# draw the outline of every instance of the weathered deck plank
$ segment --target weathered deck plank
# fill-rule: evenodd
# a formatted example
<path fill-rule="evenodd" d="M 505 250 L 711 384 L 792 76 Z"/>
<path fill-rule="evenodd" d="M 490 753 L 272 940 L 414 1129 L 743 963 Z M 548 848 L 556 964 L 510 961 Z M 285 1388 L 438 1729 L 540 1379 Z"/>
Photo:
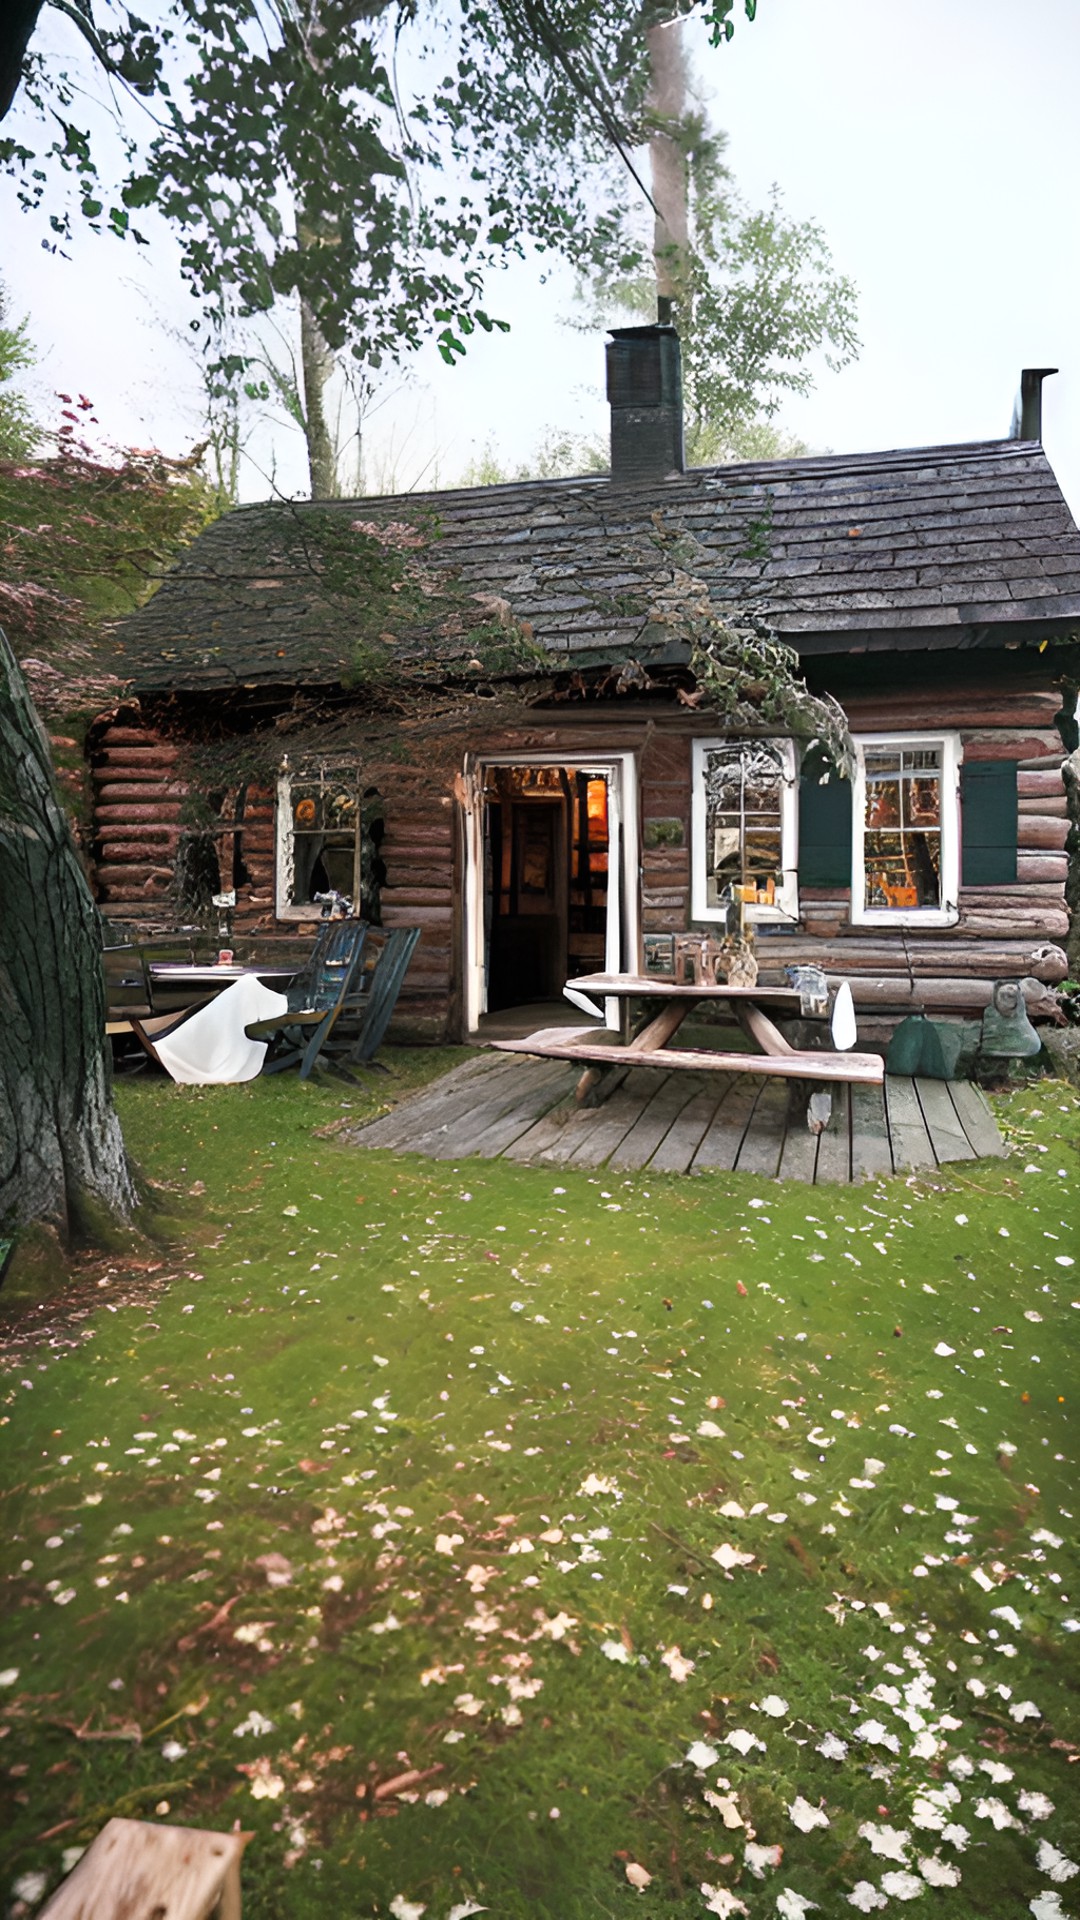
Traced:
<path fill-rule="evenodd" d="M 990 1107 L 982 1090 L 968 1081 L 949 1083 L 950 1096 L 965 1133 L 977 1157 L 1004 1157 L 1007 1150 Z"/>
<path fill-rule="evenodd" d="M 940 1080 L 917 1078 L 914 1084 L 938 1164 L 977 1157 L 969 1141 L 956 1112 L 947 1083 Z"/>
<path fill-rule="evenodd" d="M 758 1174 L 771 1179 L 777 1174 L 783 1149 L 789 1102 L 789 1088 L 784 1082 L 772 1082 L 763 1087 L 744 1135 L 735 1165 L 738 1171 Z"/>
<path fill-rule="evenodd" d="M 896 1171 L 932 1169 L 937 1163 L 930 1137 L 912 1080 L 895 1076 L 886 1076 L 885 1100 L 893 1162 Z"/>
<path fill-rule="evenodd" d="M 661 1172 L 683 1173 L 687 1172 L 709 1125 L 717 1111 L 718 1103 L 716 1092 L 712 1087 L 706 1087 L 694 1094 L 677 1118 L 649 1162 L 650 1170 Z"/>
<path fill-rule="evenodd" d="M 814 1177 L 816 1185 L 827 1183 L 847 1184 L 851 1177 L 850 1126 L 850 1109 L 847 1086 L 833 1089 L 831 1115 L 827 1125 L 818 1138 L 818 1149 Z"/>
<path fill-rule="evenodd" d="M 692 1172 L 708 1169 L 733 1170 L 748 1125 L 764 1082 L 757 1080 L 740 1080 L 730 1087 L 692 1162 Z"/>
<path fill-rule="evenodd" d="M 656 1076 L 638 1068 L 627 1073 L 616 1103 L 609 1100 L 599 1107 L 589 1111 L 589 1125 L 584 1137 L 574 1151 L 571 1162 L 574 1166 L 592 1168 L 604 1165 L 619 1146 L 657 1092 Z"/>
<path fill-rule="evenodd" d="M 657 1090 L 630 1130 L 611 1156 L 609 1163 L 613 1169 L 633 1170 L 650 1162 L 678 1116 L 689 1102 L 701 1089 L 701 1083 L 691 1075 L 676 1073 L 667 1074 L 658 1084 Z"/>
<path fill-rule="evenodd" d="M 519 1089 L 511 1107 L 487 1122 L 472 1139 L 468 1149 L 469 1154 L 488 1159 L 501 1157 L 542 1116 L 571 1099 L 578 1075 L 573 1068 L 549 1077 L 537 1076 L 527 1089 Z M 442 1159 L 458 1157 L 462 1150 L 459 1144 L 455 1151 L 451 1146 L 435 1156 Z"/>
<path fill-rule="evenodd" d="M 891 1175 L 894 1169 L 882 1089 L 859 1086 L 851 1088 L 851 1177 L 853 1182 L 864 1177 L 874 1178 Z"/>
<path fill-rule="evenodd" d="M 579 1067 L 562 1060 L 524 1060 L 481 1054 L 349 1137 L 357 1144 L 419 1154 L 438 1160 L 503 1157 L 519 1163 L 587 1169 L 705 1173 L 736 1169 L 763 1177 L 837 1183 L 935 1168 L 939 1164 L 1006 1152 L 992 1113 L 981 1091 L 968 1085 L 888 1077 L 883 1094 L 873 1087 L 836 1088 L 829 1127 L 817 1138 L 806 1129 L 804 1098 L 773 1079 L 739 1077 L 725 1083 L 704 1075 L 633 1067 L 598 1108 L 579 1108 L 571 1104 Z"/>

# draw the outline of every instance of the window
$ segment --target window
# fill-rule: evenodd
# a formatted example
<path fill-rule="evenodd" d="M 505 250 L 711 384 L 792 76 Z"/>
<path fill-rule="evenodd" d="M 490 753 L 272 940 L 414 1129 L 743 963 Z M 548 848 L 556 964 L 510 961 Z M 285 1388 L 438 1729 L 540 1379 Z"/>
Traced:
<path fill-rule="evenodd" d="M 957 918 L 959 739 L 955 734 L 868 735 L 855 740 L 857 767 L 853 797 L 852 920 L 859 923 L 949 925 Z"/>
<path fill-rule="evenodd" d="M 794 745 L 789 741 L 720 739 L 694 741 L 692 919 L 737 923 L 739 902 L 749 922 L 792 920 L 797 917 L 797 877 L 795 869 L 796 781 Z"/>
<path fill-rule="evenodd" d="M 325 762 L 312 767 L 291 767 L 285 761 L 279 777 L 277 807 L 277 913 L 279 918 L 309 918 L 321 909 L 317 896 L 336 893 L 355 903 L 360 899 L 361 801 L 356 763 Z"/>

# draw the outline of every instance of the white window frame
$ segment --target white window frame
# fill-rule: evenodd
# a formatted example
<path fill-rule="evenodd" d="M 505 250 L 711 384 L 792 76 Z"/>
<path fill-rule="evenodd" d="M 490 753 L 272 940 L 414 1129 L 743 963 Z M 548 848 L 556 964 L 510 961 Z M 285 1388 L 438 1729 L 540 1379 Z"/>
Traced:
<path fill-rule="evenodd" d="M 321 774 L 335 774 L 343 781 L 353 780 L 357 789 L 357 837 L 363 824 L 359 790 L 359 763 L 355 757 L 316 756 L 292 766 L 287 756 L 282 760 L 276 784 L 275 827 L 275 918 L 282 921 L 309 921 L 320 918 L 321 908 L 314 902 L 294 904 L 290 900 L 295 878 L 292 782 L 304 783 Z M 354 912 L 358 912 L 359 837 L 354 847 Z"/>
<path fill-rule="evenodd" d="M 852 794 L 852 855 L 851 924 L 897 928 L 942 927 L 955 925 L 959 917 L 960 831 L 959 790 L 962 747 L 959 733 L 948 731 L 928 732 L 883 732 L 853 736 L 856 760 Z M 871 907 L 866 904 L 865 867 L 866 749 L 941 748 L 941 903 L 938 907 L 906 908 Z"/>
<path fill-rule="evenodd" d="M 745 924 L 794 924 L 798 919 L 797 824 L 798 773 L 794 740 L 782 738 L 770 738 L 760 743 L 779 751 L 783 766 L 780 809 L 781 857 L 781 882 L 773 905 L 748 905 L 742 910 Z M 707 753 L 747 741 L 753 745 L 750 735 L 720 735 L 693 740 L 691 823 L 691 919 L 695 922 L 717 923 L 726 920 L 726 909 L 708 906 L 705 781 Z"/>

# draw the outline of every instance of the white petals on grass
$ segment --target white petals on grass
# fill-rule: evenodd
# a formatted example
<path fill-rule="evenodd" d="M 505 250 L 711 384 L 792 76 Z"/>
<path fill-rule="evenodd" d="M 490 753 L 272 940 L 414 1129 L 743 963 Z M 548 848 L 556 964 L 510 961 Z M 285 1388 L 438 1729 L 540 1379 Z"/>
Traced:
<path fill-rule="evenodd" d="M 716 1764 L 719 1758 L 718 1751 L 702 1741 L 695 1741 L 687 1750 L 686 1759 L 687 1763 L 698 1769 L 706 1769 Z"/>
<path fill-rule="evenodd" d="M 721 1794 L 707 1788 L 703 1792 L 703 1798 L 708 1806 L 720 1814 L 725 1828 L 732 1830 L 740 1828 L 744 1824 L 738 1808 L 737 1797 L 734 1793 Z"/>
<path fill-rule="evenodd" d="M 1054 1803 L 1043 1793 L 1030 1790 L 1022 1790 L 1017 1797 L 1017 1804 L 1020 1811 L 1035 1819 L 1044 1820 L 1054 1812 Z"/>
<path fill-rule="evenodd" d="M 780 1920 L 802 1920 L 802 1916 L 819 1904 L 812 1901 L 789 1888 L 784 1888 L 778 1896 L 775 1911 Z"/>
<path fill-rule="evenodd" d="M 882 1877 L 881 1888 L 889 1897 L 904 1901 L 912 1900 L 925 1892 L 925 1881 L 908 1871 L 886 1872 Z"/>
<path fill-rule="evenodd" d="M 858 1829 L 859 1836 L 867 1841 L 873 1853 L 879 1857 L 901 1862 L 906 1860 L 910 1836 L 906 1830 L 898 1830 L 889 1825 L 877 1825 L 871 1822 L 864 1822 Z"/>
<path fill-rule="evenodd" d="M 745 1729 L 736 1729 L 727 1735 L 725 1743 L 744 1757 L 755 1749 L 766 1752 L 765 1744 L 756 1735 Z"/>
<path fill-rule="evenodd" d="M 639 1891 L 643 1891 L 651 1884 L 653 1876 L 641 1865 L 635 1862 L 628 1862 L 625 1867 L 625 1875 L 629 1884 Z"/>
<path fill-rule="evenodd" d="M 881 1893 L 872 1882 L 861 1880 L 847 1897 L 848 1902 L 860 1912 L 867 1913 L 877 1909 L 884 1908 L 887 1904 L 887 1897 Z"/>
<path fill-rule="evenodd" d="M 952 1357 L 955 1353 L 956 1349 L 941 1340 L 934 1348 L 934 1352 L 937 1357 Z"/>
<path fill-rule="evenodd" d="M 1020 1824 L 1005 1804 L 997 1797 L 991 1796 L 982 1799 L 975 1804 L 974 1813 L 976 1818 L 990 1820 L 995 1830 L 1000 1831 Z"/>
<path fill-rule="evenodd" d="M 663 1650 L 661 1654 L 661 1661 L 667 1668 L 673 1680 L 683 1684 L 695 1668 L 694 1660 L 683 1657 L 677 1645 Z"/>
<path fill-rule="evenodd" d="M 781 1718 L 789 1712 L 788 1702 L 780 1696 L 773 1694 L 765 1696 L 758 1704 L 760 1711 L 774 1718 Z"/>
<path fill-rule="evenodd" d="M 1012 1704 L 1009 1709 L 1010 1715 L 1018 1724 L 1028 1719 L 1041 1718 L 1041 1711 L 1031 1700 Z"/>
<path fill-rule="evenodd" d="M 953 1864 L 943 1861 L 937 1855 L 920 1858 L 918 1865 L 921 1873 L 928 1885 L 935 1887 L 957 1886 L 961 1878 L 959 1869 Z"/>
<path fill-rule="evenodd" d="M 815 1750 L 824 1757 L 832 1760 L 841 1761 L 846 1758 L 848 1750 L 848 1743 L 829 1731 L 823 1738 Z"/>
<path fill-rule="evenodd" d="M 729 1571 L 733 1568 L 752 1564 L 755 1557 L 752 1553 L 746 1553 L 727 1543 L 723 1543 L 713 1551 L 711 1558 L 725 1571 Z"/>
<path fill-rule="evenodd" d="M 706 1900 L 706 1910 L 710 1913 L 720 1916 L 720 1920 L 729 1920 L 729 1916 L 736 1914 L 747 1915 L 749 1911 L 745 1904 L 727 1889 L 703 1884 L 700 1891 Z"/>
<path fill-rule="evenodd" d="M 452 1556 L 458 1547 L 463 1544 L 463 1536 L 456 1534 L 439 1533 L 435 1541 L 435 1551 L 441 1554 Z"/>
<path fill-rule="evenodd" d="M 613 1662 L 621 1664 L 630 1664 L 630 1655 L 625 1645 L 620 1641 L 609 1638 L 601 1643 L 600 1650 L 606 1658 Z"/>
<path fill-rule="evenodd" d="M 800 1794 L 788 1808 L 789 1817 L 800 1831 L 807 1833 L 815 1829 L 828 1827 L 830 1823 L 828 1817 L 821 1808 L 813 1806 Z"/>
<path fill-rule="evenodd" d="M 0 1671 L 0 1687 L 10 1687 L 16 1684 L 19 1677 L 19 1669 L 16 1667 L 11 1667 Z"/>
<path fill-rule="evenodd" d="M 1065 1910 L 1061 1905 L 1061 1897 L 1056 1892 L 1049 1891 L 1041 1893 L 1029 1902 L 1029 1909 L 1035 1920 L 1068 1920 Z"/>
<path fill-rule="evenodd" d="M 1057 1883 L 1064 1883 L 1074 1878 L 1080 1870 L 1078 1866 L 1044 1839 L 1039 1841 L 1036 1863 L 1039 1870 L 1047 1874 L 1050 1879 Z"/>
<path fill-rule="evenodd" d="M 776 1869 L 780 1865 L 783 1854 L 782 1845 L 763 1846 L 747 1840 L 744 1851 L 744 1867 L 758 1879 L 763 1879 L 766 1869 Z"/>
<path fill-rule="evenodd" d="M 621 1500 L 622 1495 L 617 1483 L 613 1478 L 590 1473 L 581 1484 L 578 1491 L 580 1495 L 609 1495 Z"/>
<path fill-rule="evenodd" d="M 467 1900 L 456 1904 L 451 1908 L 447 1916 L 447 1920 L 469 1920 L 469 1916 L 489 1911 L 488 1908 L 471 1900 Z"/>
<path fill-rule="evenodd" d="M 273 1721 L 256 1710 L 252 1710 L 245 1719 L 233 1729 L 234 1736 L 241 1737 L 250 1734 L 260 1737 L 264 1736 L 275 1730 L 275 1725 Z"/>
<path fill-rule="evenodd" d="M 399 1894 L 392 1899 L 389 1904 L 389 1912 L 394 1916 L 394 1920 L 420 1920 L 426 1909 L 426 1905 L 422 1903 L 410 1902 Z"/>

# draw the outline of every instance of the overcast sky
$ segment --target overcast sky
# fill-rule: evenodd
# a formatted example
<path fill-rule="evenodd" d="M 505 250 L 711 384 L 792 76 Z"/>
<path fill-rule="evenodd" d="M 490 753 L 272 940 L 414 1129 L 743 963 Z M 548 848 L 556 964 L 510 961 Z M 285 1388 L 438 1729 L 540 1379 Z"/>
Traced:
<path fill-rule="evenodd" d="M 775 181 L 792 216 L 820 221 L 839 267 L 860 288 L 861 359 L 838 376 L 823 370 L 814 396 L 787 404 L 781 419 L 817 450 L 852 451 L 1004 437 L 1022 366 L 1058 366 L 1044 399 L 1044 442 L 1075 513 L 1080 514 L 1080 253 L 1077 230 L 1080 195 L 1080 0 L 760 0 L 757 22 L 740 21 L 733 42 L 697 62 L 717 123 L 730 133 L 729 163 L 747 198 L 760 203 Z M 15 312 L 27 312 L 43 361 L 36 380 L 43 406 L 56 388 L 89 392 L 113 439 L 180 452 L 198 435 L 197 383 L 182 338 L 192 313 L 167 239 L 141 260 L 109 238 L 79 241 L 69 262 L 41 250 L 39 230 L 20 215 L 7 182 L 0 189 L 3 273 Z M 489 438 L 506 462 L 524 458 L 548 428 L 605 432 L 602 341 L 566 328 L 573 286 L 558 272 L 544 283 L 537 264 L 518 265 L 489 289 L 488 308 L 511 320 L 511 334 L 478 340 L 465 365 L 446 369 L 435 354 L 420 356 L 411 385 L 387 403 L 370 427 L 368 473 L 400 486 L 452 482 Z M 243 488 L 248 498 L 304 488 L 303 451 L 285 426 L 258 437 Z"/>

